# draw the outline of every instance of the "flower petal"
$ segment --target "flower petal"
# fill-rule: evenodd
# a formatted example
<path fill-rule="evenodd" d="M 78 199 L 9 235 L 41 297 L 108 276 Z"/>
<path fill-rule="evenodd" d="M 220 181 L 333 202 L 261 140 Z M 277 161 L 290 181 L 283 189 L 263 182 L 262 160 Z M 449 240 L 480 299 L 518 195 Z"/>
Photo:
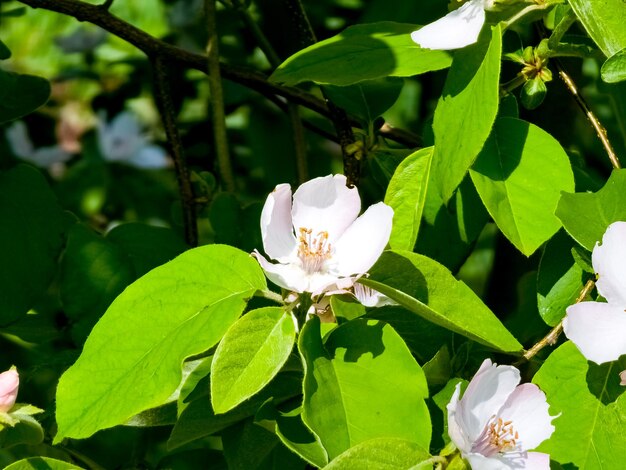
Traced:
<path fill-rule="evenodd" d="M 6 138 L 14 154 L 18 157 L 24 159 L 29 159 L 34 151 L 34 146 L 30 138 L 26 125 L 23 121 L 16 121 L 11 126 L 6 129 Z"/>
<path fill-rule="evenodd" d="M 596 285 L 599 293 L 610 303 L 626 308 L 626 222 L 615 222 L 608 227 L 602 238 L 602 245 L 596 244 L 592 254 L 592 262 L 594 269 L 599 276 Z"/>
<path fill-rule="evenodd" d="M 331 175 L 324 177 L 318 177 L 303 184 L 294 192 L 292 214 L 293 224 L 297 235 L 300 228 L 311 229 L 314 235 L 325 231 L 329 234 L 328 242 L 333 245 L 358 216 L 361 206 L 360 198 L 356 187 L 350 188 L 346 187 L 346 177 L 342 175 Z"/>
<path fill-rule="evenodd" d="M 551 423 L 554 418 L 548 412 L 549 408 L 545 394 L 535 384 L 527 383 L 518 386 L 511 394 L 506 402 L 497 415 L 504 421 L 512 421 L 512 425 L 514 430 L 519 433 L 519 439 L 517 440 L 521 447 L 522 452 L 533 449 L 551 436 L 555 429 Z"/>
<path fill-rule="evenodd" d="M 393 209 L 382 202 L 371 206 L 359 217 L 352 224 L 344 233 L 334 246 L 333 263 L 332 269 L 340 275 L 345 276 L 366 273 L 379 258 L 388 242 L 390 237 L 393 215 Z"/>
<path fill-rule="evenodd" d="M 8 412 L 13 406 L 16 400 L 19 387 L 19 376 L 16 368 L 12 368 L 0 374 L 0 412 Z"/>
<path fill-rule="evenodd" d="M 620 375 L 620 385 L 625 386 L 626 386 L 626 370 L 625 370 L 621 372 L 620 371 L 619 377 Z"/>
<path fill-rule="evenodd" d="M 296 249 L 297 241 L 294 235 L 291 214 L 291 202 L 292 198 L 290 184 L 279 184 L 268 197 L 264 205 L 261 216 L 261 229 L 264 248 L 267 255 L 271 258 L 284 263 L 288 261 Z"/>
<path fill-rule="evenodd" d="M 549 454 L 529 452 L 525 454 L 513 453 L 498 454 L 492 457 L 486 457 L 481 454 L 474 453 L 464 456 L 470 463 L 472 470 L 550 470 L 550 459 Z"/>
<path fill-rule="evenodd" d="M 136 153 L 131 156 L 126 162 L 130 165 L 144 169 L 158 169 L 167 168 L 170 164 L 165 151 L 162 147 L 155 145 L 145 145 L 137 149 Z"/>
<path fill-rule="evenodd" d="M 472 379 L 457 407 L 457 421 L 467 436 L 470 442 L 476 442 L 490 419 L 497 413 L 520 382 L 520 374 L 518 369 L 512 366 L 499 366 L 486 359 Z"/>
<path fill-rule="evenodd" d="M 579 349 L 587 359 L 600 364 L 618 359 L 622 354 L 626 354 L 626 314 L 622 308 L 607 303 L 595 302 L 582 302 L 571 306 L 566 309 L 567 315 L 563 324 L 565 334 Z"/>
<path fill-rule="evenodd" d="M 450 401 L 447 406 L 448 414 L 448 434 L 454 444 L 464 455 L 471 450 L 472 444 L 469 440 L 465 430 L 460 425 L 457 420 L 457 410 L 458 408 L 461 383 L 458 383 L 452 396 Z"/>
<path fill-rule="evenodd" d="M 475 43 L 485 22 L 484 0 L 471 0 L 462 6 L 436 21 L 425 26 L 411 34 L 412 40 L 423 48 L 438 50 L 448 50 L 462 48 L 468 45 Z"/>

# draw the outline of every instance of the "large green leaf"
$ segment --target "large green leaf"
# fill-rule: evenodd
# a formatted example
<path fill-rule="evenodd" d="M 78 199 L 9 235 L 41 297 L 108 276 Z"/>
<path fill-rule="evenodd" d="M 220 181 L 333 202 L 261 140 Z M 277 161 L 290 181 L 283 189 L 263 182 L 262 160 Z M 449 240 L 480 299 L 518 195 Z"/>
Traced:
<path fill-rule="evenodd" d="M 389 243 L 392 249 L 412 250 L 416 242 L 426 199 L 430 170 L 433 152 L 433 146 L 415 152 L 404 159 L 396 169 L 387 189 L 384 202 L 394 209 L 393 225 Z"/>
<path fill-rule="evenodd" d="M 615 83 L 626 80 L 626 48 L 624 48 L 607 59 L 602 66 L 601 71 L 602 80 L 608 83 Z"/>
<path fill-rule="evenodd" d="M 0 174 L 0 325 L 8 324 L 26 313 L 46 290 L 55 273 L 57 260 L 63 245 L 63 232 L 68 221 L 51 190 L 43 177 L 37 170 L 25 165 L 21 165 Z"/>
<path fill-rule="evenodd" d="M 287 360 L 293 347 L 296 331 L 293 318 L 280 307 L 266 307 L 249 312 L 231 326 L 217 348 L 211 368 L 211 399 L 214 411 L 219 414 L 229 411 L 265 387 L 278 372 Z"/>
<path fill-rule="evenodd" d="M 589 365 L 572 342 L 567 342 L 551 354 L 532 380 L 546 393 L 551 415 L 562 414 L 553 422 L 556 428 L 551 438 L 540 446 L 537 450 L 549 453 L 552 459 L 564 463 L 572 462 L 581 469 L 594 470 L 621 469 L 626 461 L 626 396 L 622 392 L 615 401 L 614 396 L 608 397 L 607 393 L 619 388 L 619 373 L 624 367 L 616 367 L 609 365 L 603 369 L 602 375 L 590 374 L 590 368 L 599 366 Z M 590 391 L 589 387 L 601 389 L 600 399 Z M 614 401 L 605 405 L 606 398 Z"/>
<path fill-rule="evenodd" d="M 560 219 L 566 231 L 579 243 L 588 250 L 592 251 L 596 243 L 600 241 L 608 226 L 615 221 L 626 221 L 626 169 L 613 171 L 604 187 L 595 193 L 577 193 L 571 194 L 565 193 L 561 195 L 555 215 Z"/>
<path fill-rule="evenodd" d="M 351 26 L 338 35 L 315 44 L 293 55 L 280 65 L 269 79 L 289 86 L 305 81 L 313 81 L 320 84 L 349 85 L 366 80 L 390 76 L 403 77 L 415 75 L 448 67 L 452 61 L 448 52 L 422 49 L 410 39 L 410 33 L 419 27 L 415 25 L 387 22 L 380 22 Z"/>
<path fill-rule="evenodd" d="M 4 468 L 6 470 L 80 470 L 83 468 L 67 462 L 47 457 L 31 457 L 29 458 L 23 459 L 13 463 Z"/>
<path fill-rule="evenodd" d="M 526 256 L 530 256 L 561 227 L 561 223 L 554 214 L 562 191 L 574 191 L 574 177 L 567 155 L 559 143 L 552 136 L 533 124 L 514 118 L 500 118 L 496 122 L 493 130 L 470 173 L 473 182 L 485 206 L 504 235 Z"/>
<path fill-rule="evenodd" d="M 579 0 L 569 0 L 569 3 L 575 12 L 578 18 L 584 26 L 589 35 L 596 43 L 608 58 L 626 47 L 626 28 L 623 27 L 626 22 L 626 9 L 623 0 L 603 0 L 599 1 Z"/>
<path fill-rule="evenodd" d="M 329 463 L 323 470 L 344 470 L 365 469 L 388 470 L 409 469 L 430 458 L 430 454 L 414 442 L 393 438 L 378 438 L 363 442 L 347 450 Z M 431 469 L 433 464 L 418 467 L 424 469 Z"/>
<path fill-rule="evenodd" d="M 51 92 L 50 83 L 45 79 L 40 77 L 9 72 L 0 69 L 0 124 L 19 118 L 32 112 L 47 102 Z"/>
<path fill-rule="evenodd" d="M 422 255 L 406 251 L 386 251 L 370 271 L 370 276 L 358 281 L 388 296 L 409 310 L 438 325 L 456 332 L 488 346 L 507 352 L 517 352 L 522 350 L 521 344 L 514 338 L 493 313 L 468 286 L 454 278 L 450 271 L 435 261 Z"/>
<path fill-rule="evenodd" d="M 425 376 L 399 335 L 388 325 L 381 321 L 356 319 L 339 326 L 328 335 L 326 343 L 322 343 L 319 318 L 315 317 L 306 323 L 300 334 L 299 349 L 305 363 L 304 397 L 302 418 L 306 425 L 318 436 L 331 459 L 357 444 L 378 437 L 398 438 L 414 442 L 425 448 L 429 448 L 431 433 L 430 418 L 424 399 L 428 394 Z"/>
<path fill-rule="evenodd" d="M 492 29 L 485 28 L 478 43 L 460 50 L 456 53 L 434 114 L 433 127 L 435 142 L 435 150 L 432 169 L 435 183 L 444 201 L 448 201 L 477 157 L 489 135 L 497 114 L 499 98 L 499 82 L 502 46 L 501 31 L 499 26 Z"/>
<path fill-rule="evenodd" d="M 255 291 L 266 287 L 264 275 L 258 265 L 248 254 L 231 247 L 220 245 L 210 245 L 187 251 L 172 261 L 153 270 L 128 287 L 112 304 L 91 333 L 77 362 L 61 377 L 57 390 L 57 413 L 58 433 L 55 438 L 57 442 L 66 437 L 80 438 L 89 436 L 95 432 L 124 422 L 137 413 L 163 404 L 181 382 L 181 365 L 184 358 L 204 351 L 215 345 L 244 309 L 247 300 Z"/>

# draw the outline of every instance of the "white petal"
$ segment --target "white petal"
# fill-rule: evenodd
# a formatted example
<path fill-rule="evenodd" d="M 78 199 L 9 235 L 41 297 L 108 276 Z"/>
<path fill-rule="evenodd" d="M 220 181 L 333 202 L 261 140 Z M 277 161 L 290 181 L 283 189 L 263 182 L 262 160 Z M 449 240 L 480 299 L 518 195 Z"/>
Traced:
<path fill-rule="evenodd" d="M 608 303 L 592 302 L 583 302 L 567 307 L 567 315 L 564 321 L 564 333 L 579 349 L 587 359 L 600 364 L 618 359 L 622 354 L 626 354 L 626 312 L 620 307 L 615 307 Z"/>
<path fill-rule="evenodd" d="M 110 161 L 116 161 L 125 160 L 130 158 L 137 153 L 140 148 L 146 145 L 146 139 L 141 134 L 140 124 L 131 112 L 122 112 L 115 117 L 108 125 L 104 120 L 105 114 L 99 113 L 100 120 L 96 128 L 97 132 L 99 148 L 104 159 Z"/>
<path fill-rule="evenodd" d="M 268 256 L 281 262 L 287 262 L 296 249 L 297 241 L 294 235 L 291 217 L 291 204 L 292 198 L 290 185 L 286 184 L 280 184 L 269 195 L 264 205 L 261 216 L 261 226 L 262 238 L 265 252 Z"/>
<path fill-rule="evenodd" d="M 620 385 L 625 386 L 626 386 L 626 370 L 625 370 L 621 372 L 620 371 L 619 377 L 620 375 Z"/>
<path fill-rule="evenodd" d="M 550 422 L 555 418 L 550 416 L 548 411 L 549 407 L 544 393 L 535 384 L 527 383 L 517 387 L 509 397 L 507 401 L 501 409 L 498 415 L 504 421 L 512 421 L 512 425 L 514 430 L 519 433 L 519 437 L 518 442 L 521 446 L 522 451 L 532 450 L 551 436 L 555 428 Z"/>
<path fill-rule="evenodd" d="M 384 203 L 379 203 L 369 207 L 344 233 L 335 245 L 332 261 L 333 265 L 332 269 L 344 277 L 355 274 L 361 274 L 367 272 L 379 258 L 388 242 L 391 231 L 393 215 L 393 210 Z"/>
<path fill-rule="evenodd" d="M 592 254 L 592 262 L 594 269 L 599 276 L 596 286 L 600 294 L 609 302 L 621 307 L 626 308 L 626 222 L 615 222 L 609 226 L 603 236 L 602 245 L 596 244 Z"/>
<path fill-rule="evenodd" d="M 520 381 L 520 375 L 519 370 L 512 366 L 499 366 L 486 359 L 471 381 L 457 407 L 457 420 L 471 442 L 475 442 L 483 431 L 489 420 L 496 415 Z"/>
<path fill-rule="evenodd" d="M 474 453 L 464 456 L 470 463 L 472 470 L 550 470 L 550 458 L 548 454 L 530 452 L 525 454 L 513 453 L 507 453 L 489 457 Z"/>
<path fill-rule="evenodd" d="M 356 187 L 346 188 L 346 178 L 342 175 L 328 175 L 330 176 L 316 178 L 301 185 L 294 194 L 292 213 L 293 224 L 297 236 L 299 228 L 311 229 L 314 235 L 326 231 L 329 236 L 328 241 L 332 245 L 352 223 L 357 217 L 360 210 L 360 198 Z"/>
<path fill-rule="evenodd" d="M 471 0 L 462 6 L 436 21 L 425 26 L 411 34 L 412 40 L 423 48 L 439 50 L 448 50 L 462 48 L 468 45 L 475 43 L 485 22 L 485 17 L 484 4 L 483 0 Z"/>
<path fill-rule="evenodd" d="M 127 160 L 127 163 L 138 168 L 147 169 L 160 169 L 170 167 L 170 162 L 164 149 L 156 145 L 144 145 L 138 149 L 136 153 Z"/>
<path fill-rule="evenodd" d="M 457 448 L 464 454 L 470 451 L 472 444 L 464 430 L 457 421 L 457 409 L 458 407 L 461 383 L 458 383 L 452 396 L 450 401 L 447 406 L 448 414 L 448 433 L 450 438 Z"/>
<path fill-rule="evenodd" d="M 27 127 L 23 121 L 15 121 L 6 131 L 6 137 L 12 150 L 15 155 L 23 159 L 29 159 L 32 155 L 34 151 L 34 146 L 28 134 Z"/>
<path fill-rule="evenodd" d="M 364 307 L 376 307 L 376 308 L 389 305 L 398 305 L 397 303 L 383 294 L 371 288 L 359 283 L 355 283 L 353 287 L 354 292 L 354 296 Z"/>

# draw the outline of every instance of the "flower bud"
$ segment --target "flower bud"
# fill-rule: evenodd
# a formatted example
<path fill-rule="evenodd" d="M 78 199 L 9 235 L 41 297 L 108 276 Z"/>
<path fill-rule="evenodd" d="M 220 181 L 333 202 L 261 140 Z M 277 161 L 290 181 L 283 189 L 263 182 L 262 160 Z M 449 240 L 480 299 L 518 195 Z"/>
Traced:
<path fill-rule="evenodd" d="M 19 386 L 19 376 L 17 370 L 13 367 L 10 369 L 0 374 L 0 412 L 7 412 L 12 408 L 15 403 Z"/>

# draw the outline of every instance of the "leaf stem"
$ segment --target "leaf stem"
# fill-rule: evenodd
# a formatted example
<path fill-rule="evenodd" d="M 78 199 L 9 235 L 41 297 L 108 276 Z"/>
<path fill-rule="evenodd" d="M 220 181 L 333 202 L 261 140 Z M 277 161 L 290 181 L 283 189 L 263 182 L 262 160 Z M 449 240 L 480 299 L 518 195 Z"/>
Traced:
<path fill-rule="evenodd" d="M 267 289 L 263 290 L 257 290 L 253 296 L 265 298 L 269 300 L 271 300 L 281 305 L 285 305 L 284 299 L 281 295 L 269 290 L 270 289 Z"/>
<path fill-rule="evenodd" d="M 209 37 L 206 48 L 207 52 L 208 76 L 211 98 L 211 105 L 212 113 L 214 142 L 220 176 L 226 190 L 232 192 L 235 190 L 235 182 L 229 152 L 225 116 L 224 102 L 219 59 L 219 40 L 217 32 L 216 11 L 216 0 L 205 0 L 205 11 L 207 28 Z"/>
<path fill-rule="evenodd" d="M 559 321 L 548 334 L 529 349 L 523 354 L 523 359 L 528 361 L 538 353 L 542 349 L 546 346 L 555 344 L 563 329 L 564 318 Z M 589 279 L 581 291 L 575 302 L 576 304 L 582 302 L 589 294 L 595 286 L 595 280 Z"/>

